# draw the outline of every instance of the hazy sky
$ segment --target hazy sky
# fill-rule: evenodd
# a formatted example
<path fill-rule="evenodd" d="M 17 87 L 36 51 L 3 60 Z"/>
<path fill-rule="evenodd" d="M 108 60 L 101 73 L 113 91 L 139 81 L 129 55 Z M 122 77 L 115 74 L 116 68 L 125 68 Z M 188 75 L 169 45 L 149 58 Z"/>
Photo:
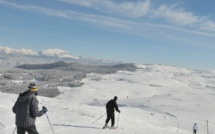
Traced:
<path fill-rule="evenodd" d="M 67 51 L 76 56 L 87 56 L 100 58 L 113 59 L 124 62 L 147 63 L 152 63 L 199 69 L 215 69 L 215 0 L 0 0 L 0 46 L 6 46 L 18 49 L 24 48 L 31 49 L 38 51 L 50 48 L 58 48 Z"/>

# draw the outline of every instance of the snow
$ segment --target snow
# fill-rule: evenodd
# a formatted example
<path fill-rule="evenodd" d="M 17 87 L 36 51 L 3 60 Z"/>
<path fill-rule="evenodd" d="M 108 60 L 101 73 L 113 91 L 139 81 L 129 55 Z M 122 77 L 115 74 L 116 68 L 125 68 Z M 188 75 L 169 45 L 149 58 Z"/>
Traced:
<path fill-rule="evenodd" d="M 48 56 L 53 57 L 64 58 L 68 58 L 79 59 L 79 57 L 74 56 L 69 53 L 69 52 L 59 49 L 46 49 L 48 50 L 44 50 L 40 52 L 39 53 L 43 56 Z"/>
<path fill-rule="evenodd" d="M 7 54 L 9 55 L 12 54 L 27 55 L 34 56 L 38 56 L 38 53 L 32 50 L 28 49 L 23 49 L 17 50 L 12 48 L 1 46 L 0 47 L 0 53 Z"/>
<path fill-rule="evenodd" d="M 39 55 L 51 57 L 64 58 L 68 58 L 79 59 L 79 57 L 71 55 L 69 52 L 59 49 L 51 49 L 43 50 L 39 52 L 36 52 L 30 49 L 15 49 L 3 46 L 0 46 L 0 53 L 8 55 L 12 55 L 14 54 L 19 55 L 34 56 L 39 56 Z"/>
<path fill-rule="evenodd" d="M 148 65 L 138 64 L 138 70 L 134 72 L 124 71 L 119 71 L 114 74 L 108 74 L 104 75 L 98 74 L 88 74 L 86 78 L 81 81 L 85 83 L 82 87 L 69 88 L 71 87 L 58 87 L 62 94 L 54 98 L 49 98 L 38 96 L 39 103 L 39 107 L 46 106 L 49 110 L 47 114 L 50 120 L 55 133 L 58 134 L 69 134 L 73 133 L 88 134 L 188 134 L 192 133 L 192 127 L 194 123 L 197 123 L 199 129 L 197 133 L 200 134 L 207 133 L 207 126 L 206 121 L 209 121 L 209 134 L 215 134 L 215 117 L 214 112 L 215 110 L 213 102 L 215 101 L 215 72 L 199 71 L 192 70 L 181 68 L 158 65 Z M 18 95 L 3 93 L 0 92 L 0 134 L 12 134 L 15 127 L 15 116 L 12 112 L 12 108 Z M 121 114 L 115 113 L 116 124 L 119 128 L 114 130 L 110 129 L 101 129 L 105 123 L 106 115 L 105 106 L 106 102 L 115 96 L 119 96 L 117 102 L 121 111 Z M 45 115 L 37 119 L 36 123 L 39 133 L 44 134 L 52 134 L 52 132 L 47 119 Z M 97 121 L 96 120 L 103 115 L 105 115 Z"/>

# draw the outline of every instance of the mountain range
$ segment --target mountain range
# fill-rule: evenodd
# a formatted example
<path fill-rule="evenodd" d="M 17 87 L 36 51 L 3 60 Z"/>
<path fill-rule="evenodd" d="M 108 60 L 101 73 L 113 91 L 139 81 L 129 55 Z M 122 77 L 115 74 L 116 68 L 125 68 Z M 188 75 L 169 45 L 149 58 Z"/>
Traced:
<path fill-rule="evenodd" d="M 73 61 L 77 62 L 91 64 L 109 64 L 120 63 L 120 62 L 112 60 L 104 59 L 100 58 L 88 57 L 75 56 L 70 53 L 67 51 L 59 49 L 56 48 L 52 49 L 43 50 L 38 52 L 30 49 L 16 49 L 4 46 L 0 46 L 0 67 L 6 68 L 11 67 L 12 67 L 23 64 L 35 64 L 33 63 L 39 64 L 55 62 L 61 60 L 59 61 L 75 62 Z"/>
<path fill-rule="evenodd" d="M 33 50 L 29 49 L 15 49 L 3 46 L 0 46 L 0 52 L 1 54 L 12 55 L 27 56 L 45 56 L 49 57 L 64 58 L 79 59 L 79 57 L 75 56 L 74 56 L 68 52 L 64 50 L 58 49 L 54 48 L 56 49 L 50 49 L 44 50 L 37 52 Z"/>

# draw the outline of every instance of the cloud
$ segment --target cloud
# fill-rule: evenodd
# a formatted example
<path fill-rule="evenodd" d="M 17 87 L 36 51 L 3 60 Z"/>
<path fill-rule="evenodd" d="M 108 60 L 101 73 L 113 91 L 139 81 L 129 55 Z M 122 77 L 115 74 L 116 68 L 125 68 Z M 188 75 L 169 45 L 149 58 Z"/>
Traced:
<path fill-rule="evenodd" d="M 99 3 L 104 1 L 102 0 L 56 0 L 59 1 L 67 3 L 74 4 L 87 7 L 93 7 L 93 5 L 99 2 Z"/>
<path fill-rule="evenodd" d="M 168 6 L 162 5 L 156 10 L 152 11 L 152 14 L 153 18 L 159 18 L 163 19 L 164 23 L 168 22 L 168 24 L 173 26 L 177 28 L 177 29 L 181 29 L 182 31 L 191 33 L 192 34 L 197 34 L 207 36 L 214 37 L 215 33 L 215 22 L 211 20 L 210 21 L 208 16 L 198 16 L 193 14 L 195 13 L 185 11 L 184 9 L 178 9 L 174 6 L 176 5 Z"/>
<path fill-rule="evenodd" d="M 186 28 L 171 26 L 172 25 L 160 24 L 146 23 L 144 24 L 148 27 L 151 27 L 155 29 L 161 29 L 165 30 L 163 29 L 174 31 L 179 31 L 179 32 L 192 34 L 204 36 L 211 37 L 215 37 L 215 34 L 211 33 L 198 30 L 195 30 Z"/>
<path fill-rule="evenodd" d="M 184 11 L 183 9 L 174 9 L 173 5 L 172 7 L 168 7 L 164 5 L 161 5 L 155 12 L 154 10 L 153 16 L 155 17 L 164 18 L 168 21 L 174 23 L 178 25 L 191 25 L 199 23 L 203 21 L 204 19 L 204 17 L 201 17 L 193 15 L 193 13 Z"/>
<path fill-rule="evenodd" d="M 141 17 L 145 16 L 148 12 L 150 8 L 150 2 L 149 0 L 133 2 L 129 1 L 120 2 L 116 2 L 109 0 L 57 0 L 59 1 L 72 4 L 76 4 L 77 5 L 86 7 L 91 8 L 97 10 L 101 12 L 103 12 L 111 14 L 120 16 L 124 16 L 133 18 L 137 17 Z"/>
<path fill-rule="evenodd" d="M 38 12 L 44 15 L 49 15 L 57 17 L 61 17 L 63 18 L 79 20 L 96 23 L 103 24 L 103 25 L 115 27 L 122 28 L 130 29 L 129 23 L 133 23 L 129 21 L 125 21 L 115 18 L 103 16 L 92 14 L 87 14 L 73 11 L 63 10 L 65 11 L 40 7 L 28 5 L 20 5 L 12 3 L 0 1 L 0 3 L 2 3 L 11 6 L 11 7 L 34 12 Z"/>
<path fill-rule="evenodd" d="M 209 20 L 204 23 L 200 25 L 200 29 L 208 31 L 215 32 L 215 23 L 212 21 Z"/>
<path fill-rule="evenodd" d="M 164 30 L 175 31 L 183 33 L 186 33 L 204 36 L 213 37 L 215 36 L 215 33 L 210 29 L 213 28 L 214 30 L 215 25 L 212 21 L 208 21 L 204 23 L 201 22 L 203 18 L 196 16 L 195 16 L 191 13 L 186 12 L 182 10 L 176 10 L 172 7 L 160 6 L 153 14 L 155 18 L 158 17 L 166 18 L 168 20 L 173 23 L 178 24 L 177 26 L 175 25 L 171 25 L 164 23 L 151 22 L 151 23 L 144 22 L 140 22 L 132 21 L 128 19 L 122 19 L 118 18 L 110 17 L 94 14 L 85 13 L 77 12 L 69 10 L 60 10 L 41 7 L 29 5 L 20 5 L 3 1 L 0 1 L 0 3 L 10 6 L 14 8 L 40 13 L 44 15 L 46 15 L 68 19 L 72 19 L 78 21 L 87 22 L 92 24 L 96 24 L 96 26 L 101 25 L 104 27 L 108 27 L 112 28 L 112 30 L 119 28 L 125 30 L 129 30 L 125 33 L 141 34 L 140 35 L 147 33 L 151 33 L 153 37 L 154 33 L 155 34 L 157 35 L 159 33 L 154 31 L 160 31 Z M 99 1 L 97 0 L 90 0 L 86 1 L 80 0 L 79 1 L 73 0 L 60 0 L 63 1 L 72 2 L 76 2 L 81 5 L 89 6 L 93 6 L 93 3 Z M 198 25 L 197 24 L 202 27 L 198 28 L 194 29 L 195 28 L 192 28 Z M 193 27 L 189 27 L 188 27 L 185 25 L 189 25 Z M 206 32 L 208 31 L 212 31 L 213 32 Z M 111 7 L 113 6 L 109 6 L 107 7 Z M 122 30 L 119 31 L 122 32 Z"/>
<path fill-rule="evenodd" d="M 120 16 L 129 17 L 126 19 L 133 18 L 138 18 L 151 19 L 146 17 L 151 16 L 154 18 L 154 22 L 155 24 L 158 18 L 162 19 L 164 23 L 168 22 L 170 24 L 168 25 L 176 26 L 179 28 L 186 29 L 188 28 L 194 30 L 193 34 L 194 33 L 206 35 L 211 35 L 211 33 L 205 33 L 206 31 L 211 32 L 215 32 L 214 27 L 215 23 L 213 21 L 206 19 L 209 17 L 205 16 L 198 16 L 193 14 L 195 13 L 191 12 L 188 12 L 184 9 L 180 8 L 176 8 L 179 6 L 175 4 L 169 5 L 171 6 L 164 5 L 160 5 L 156 10 L 155 6 L 154 9 L 150 7 L 153 1 L 146 0 L 142 1 L 126 1 L 126 0 L 118 2 L 113 0 L 56 0 L 58 1 L 77 5 L 90 8 L 103 12 L 110 14 L 114 14 L 114 16 Z M 201 30 L 205 30 L 203 31 L 201 33 Z"/>

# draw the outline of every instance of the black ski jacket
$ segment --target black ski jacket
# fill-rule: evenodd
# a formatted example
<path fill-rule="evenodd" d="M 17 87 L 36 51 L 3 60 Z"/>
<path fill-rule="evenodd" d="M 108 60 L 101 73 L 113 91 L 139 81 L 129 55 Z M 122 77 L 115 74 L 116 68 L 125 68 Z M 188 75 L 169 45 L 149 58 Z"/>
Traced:
<path fill-rule="evenodd" d="M 120 112 L 120 109 L 119 111 L 118 106 L 115 100 L 113 99 L 109 101 L 108 101 L 106 105 L 107 114 L 108 113 L 114 113 L 114 109 L 116 109 L 116 111 Z"/>
<path fill-rule="evenodd" d="M 12 109 L 12 110 L 16 115 L 16 125 L 19 127 L 26 127 L 33 126 L 35 125 L 36 117 L 39 117 L 46 113 L 45 112 L 41 110 L 42 111 L 39 111 L 38 104 L 39 103 L 34 92 L 31 92 L 27 91 L 25 92 L 20 94 Z"/>

